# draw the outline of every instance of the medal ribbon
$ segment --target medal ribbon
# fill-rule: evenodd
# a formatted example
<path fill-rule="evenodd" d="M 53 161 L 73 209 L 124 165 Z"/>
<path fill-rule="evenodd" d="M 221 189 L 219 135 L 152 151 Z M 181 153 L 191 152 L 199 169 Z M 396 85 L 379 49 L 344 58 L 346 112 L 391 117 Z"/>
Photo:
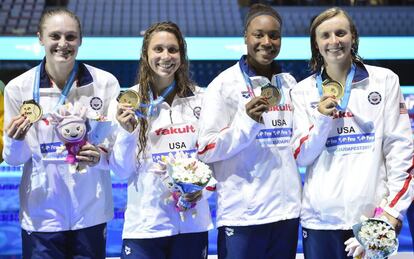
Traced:
<path fill-rule="evenodd" d="M 75 62 L 74 66 L 64 87 L 61 93 L 61 95 L 58 102 L 54 108 L 54 112 L 55 111 L 59 108 L 59 106 L 63 105 L 72 86 L 76 78 L 76 77 L 78 70 L 78 64 L 79 63 Z M 33 90 L 33 99 L 34 99 L 36 103 L 40 105 L 40 69 L 41 65 L 39 64 L 36 68 L 35 78 Z"/>
<path fill-rule="evenodd" d="M 246 83 L 247 90 L 250 95 L 250 96 L 255 97 L 250 77 L 249 77 L 241 63 L 242 62 L 239 62 L 239 66 L 241 70 Z M 277 75 L 273 75 L 276 79 L 276 85 L 270 84 L 273 87 L 279 88 L 278 89 L 281 95 L 281 99 L 279 105 L 283 105 L 284 103 L 284 96 L 282 86 L 280 79 Z"/>
<path fill-rule="evenodd" d="M 175 79 L 162 93 L 161 95 L 157 97 L 158 98 L 154 100 L 153 95 L 153 93 L 151 89 L 149 91 L 150 103 L 148 104 L 142 104 L 141 102 L 140 107 L 143 108 L 148 108 L 147 116 L 143 114 L 137 109 L 135 112 L 136 116 L 144 118 L 154 116 L 157 114 L 157 108 L 161 103 L 165 101 L 165 99 L 174 89 L 176 85 Z"/>
<path fill-rule="evenodd" d="M 282 84 L 280 78 L 280 76 L 276 75 L 274 75 L 276 86 L 279 90 L 281 95 L 281 97 L 279 105 L 284 105 L 285 101 L 285 97 L 284 96 Z"/>
<path fill-rule="evenodd" d="M 348 104 L 351 92 L 351 87 L 353 79 L 355 74 L 356 68 L 354 63 L 353 63 L 349 72 L 348 73 L 346 80 L 343 99 L 342 97 L 341 99 L 341 103 L 336 107 L 338 110 L 345 111 L 346 108 Z M 319 95 L 321 96 L 323 95 L 323 91 L 322 86 L 323 88 L 322 79 L 322 71 L 317 74 L 316 79 Z"/>

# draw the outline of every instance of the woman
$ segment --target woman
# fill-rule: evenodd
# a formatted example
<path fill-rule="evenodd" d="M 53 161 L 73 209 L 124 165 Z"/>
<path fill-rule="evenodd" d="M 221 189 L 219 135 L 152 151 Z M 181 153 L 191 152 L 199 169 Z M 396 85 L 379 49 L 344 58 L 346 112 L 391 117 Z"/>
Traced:
<path fill-rule="evenodd" d="M 195 151 L 198 117 L 200 109 L 201 95 L 189 78 L 188 63 L 186 52 L 186 43 L 177 25 L 170 22 L 161 22 L 153 25 L 145 32 L 141 54 L 138 84 L 132 87 L 139 95 L 140 108 L 136 110 L 131 105 L 120 103 L 116 117 L 120 125 L 111 160 L 112 169 L 119 176 L 128 180 L 128 197 L 123 234 L 122 258 L 206 258 L 208 249 L 208 230 L 212 228 L 208 203 L 205 199 L 199 200 L 195 208 L 197 212 L 194 216 L 189 211 L 185 212 L 184 220 L 180 220 L 180 215 L 175 206 L 175 202 L 166 200 L 170 193 L 158 174 L 155 173 L 160 156 L 179 151 L 194 153 Z M 199 194 L 188 197 L 188 201 L 197 201 Z"/>
<path fill-rule="evenodd" d="M 65 163 L 65 155 L 57 153 L 56 148 L 61 144 L 47 115 L 57 110 L 63 103 L 86 107 L 89 117 L 107 116 L 109 102 L 119 91 L 119 85 L 114 76 L 102 70 L 77 62 L 76 58 L 82 39 L 80 20 L 73 13 L 66 9 L 49 9 L 41 15 L 38 33 L 39 42 L 45 49 L 45 57 L 40 65 L 15 78 L 5 87 L 5 117 L 4 158 L 9 165 L 24 165 L 20 189 L 20 219 L 22 231 L 23 258 L 70 258 L 74 257 L 93 258 L 105 258 L 106 224 L 113 216 L 111 182 L 106 150 L 88 143 L 82 146 L 76 157 L 80 164 L 86 167 L 86 173 L 69 173 L 69 164 Z M 20 115 L 19 109 L 25 101 L 33 99 L 43 110 L 43 118 L 34 123 L 29 116 Z"/>
<path fill-rule="evenodd" d="M 217 183 L 218 202 L 217 206 L 218 246 L 218 258 L 295 258 L 298 234 L 298 220 L 300 209 L 301 181 L 293 156 L 289 142 L 292 134 L 292 109 L 289 91 L 297 83 L 292 76 L 286 73 L 282 73 L 274 60 L 279 53 L 281 45 L 281 31 L 282 21 L 280 15 L 268 5 L 256 4 L 251 7 L 245 22 L 245 42 L 247 46 L 247 55 L 242 56 L 238 63 L 224 71 L 211 82 L 205 93 L 200 121 L 199 143 L 198 154 L 203 162 L 212 163 Z M 273 86 L 267 83 L 273 80 Z"/>
<path fill-rule="evenodd" d="M 402 215 L 412 200 L 410 183 L 413 155 L 412 137 L 410 124 L 399 84 L 398 76 L 388 69 L 363 64 L 358 54 L 358 33 L 354 24 L 346 12 L 339 8 L 331 8 L 318 15 L 313 21 L 310 28 L 312 56 L 310 64 L 314 74 L 299 83 L 292 92 L 294 108 L 295 157 L 299 165 L 307 167 L 302 203 L 301 222 L 303 229 L 303 237 L 304 253 L 306 258 L 346 258 L 362 251 L 350 244 L 346 251 L 344 242 L 353 236 L 351 227 L 360 221 L 360 216 L 373 217 L 377 207 L 384 203 L 382 216 L 386 217 L 393 226 L 400 228 Z M 352 238 L 346 244 L 352 243 Z"/>

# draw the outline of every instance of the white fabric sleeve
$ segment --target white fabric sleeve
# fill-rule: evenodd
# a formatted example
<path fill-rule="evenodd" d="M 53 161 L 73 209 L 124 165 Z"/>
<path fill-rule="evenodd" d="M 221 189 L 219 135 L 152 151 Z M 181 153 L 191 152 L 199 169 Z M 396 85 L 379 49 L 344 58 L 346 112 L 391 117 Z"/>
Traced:
<path fill-rule="evenodd" d="M 7 164 L 12 165 L 20 165 L 26 162 L 31 159 L 32 153 L 29 146 L 27 142 L 27 137 L 23 140 L 16 140 L 8 137 L 6 131 L 13 117 L 18 116 L 20 107 L 22 105 L 21 94 L 17 86 L 13 85 L 13 81 L 5 87 L 4 98 L 4 116 L 3 139 L 4 144 L 3 151 L 3 157 Z M 32 128 L 28 130 L 34 130 L 32 125 Z"/>
<path fill-rule="evenodd" d="M 114 143 L 111 151 L 109 155 L 109 167 L 119 178 L 123 179 L 127 179 L 136 172 L 137 166 L 137 151 L 138 127 L 131 133 L 127 131 L 120 125 L 116 119 L 117 101 L 111 102 L 110 111 L 110 115 L 108 115 L 116 126 L 115 137 Z"/>
<path fill-rule="evenodd" d="M 303 88 L 307 86 L 299 83 L 292 91 L 291 94 L 292 102 L 294 107 L 293 118 L 293 130 L 292 145 L 295 158 L 299 166 L 307 166 L 313 163 L 314 161 L 321 153 L 325 148 L 325 144 L 329 133 L 331 129 L 333 119 L 329 116 L 322 115 L 316 108 L 313 109 L 309 107 L 310 105 L 309 98 Z"/>
<path fill-rule="evenodd" d="M 383 149 L 387 174 L 387 184 L 389 192 L 388 202 L 384 210 L 394 217 L 402 219 L 402 216 L 410 205 L 413 199 L 412 180 L 411 171 L 413 167 L 413 147 L 411 127 L 408 114 L 404 103 L 404 99 L 400 88 L 398 75 L 391 73 L 386 77 L 386 84 L 384 124 Z"/>
<path fill-rule="evenodd" d="M 199 124 L 198 153 L 199 158 L 206 163 L 210 163 L 228 159 L 241 151 L 251 143 L 262 128 L 264 128 L 264 125 L 255 121 L 248 116 L 245 109 L 238 109 L 239 103 L 235 100 L 228 100 L 223 94 L 223 89 L 232 85 L 224 85 L 217 77 L 208 87 L 204 96 Z"/>

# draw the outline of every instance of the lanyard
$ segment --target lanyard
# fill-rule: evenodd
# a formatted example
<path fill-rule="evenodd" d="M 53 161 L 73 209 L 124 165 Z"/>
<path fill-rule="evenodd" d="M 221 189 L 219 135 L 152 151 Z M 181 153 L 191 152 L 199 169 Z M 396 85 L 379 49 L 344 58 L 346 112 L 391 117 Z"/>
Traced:
<path fill-rule="evenodd" d="M 78 64 L 79 63 L 75 62 L 74 66 L 64 87 L 61 93 L 61 95 L 58 102 L 54 108 L 54 112 L 55 111 L 59 108 L 59 106 L 63 105 L 72 86 L 76 78 L 76 77 L 78 70 Z M 36 68 L 35 78 L 33 90 L 33 99 L 34 99 L 36 103 L 40 104 L 40 69 L 41 65 L 38 65 Z"/>
<path fill-rule="evenodd" d="M 271 87 L 275 87 L 279 90 L 281 97 L 281 99 L 279 105 L 283 105 L 285 101 L 282 84 L 279 76 L 277 75 L 273 75 L 272 82 L 274 83 L 270 83 L 269 81 Z M 240 62 L 239 61 L 239 65 L 246 83 L 247 90 L 250 95 L 250 96 L 255 97 L 251 80 L 249 76 L 248 76 Z"/>
<path fill-rule="evenodd" d="M 350 71 L 348 73 L 346 80 L 343 99 L 342 97 L 340 105 L 337 105 L 337 109 L 344 111 L 346 108 L 348 104 L 351 92 L 351 86 L 355 73 L 356 69 L 355 64 L 352 64 Z M 321 75 L 322 71 L 317 74 L 316 79 L 319 95 L 321 96 L 323 95 L 322 84 L 322 77 Z"/>
<path fill-rule="evenodd" d="M 284 105 L 285 101 L 285 97 L 283 91 L 282 82 L 281 84 L 280 76 L 278 75 L 274 75 L 272 79 L 272 81 L 274 81 L 274 83 L 272 85 L 272 86 L 276 86 L 280 91 L 281 97 L 279 105 Z"/>
<path fill-rule="evenodd" d="M 140 107 L 144 108 L 148 108 L 148 110 L 147 115 L 142 114 L 138 109 L 134 113 L 139 117 L 144 118 L 153 116 L 157 115 L 157 108 L 174 89 L 176 85 L 175 79 L 162 93 L 161 95 L 157 97 L 154 101 L 152 89 L 150 88 L 148 95 L 149 93 L 150 100 L 149 104 L 140 104 Z"/>

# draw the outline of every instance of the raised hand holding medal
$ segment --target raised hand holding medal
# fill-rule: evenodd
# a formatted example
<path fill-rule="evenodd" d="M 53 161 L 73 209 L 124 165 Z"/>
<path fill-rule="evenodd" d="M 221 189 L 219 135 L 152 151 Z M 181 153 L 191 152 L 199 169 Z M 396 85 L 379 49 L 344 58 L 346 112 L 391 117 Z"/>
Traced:
<path fill-rule="evenodd" d="M 154 100 L 153 97 L 153 92 L 150 90 L 148 94 L 150 98 L 150 102 L 147 104 L 139 102 L 139 97 L 138 93 L 134 90 L 128 90 L 120 94 L 117 99 L 120 104 L 126 104 L 130 105 L 135 110 L 135 114 L 137 117 L 146 118 L 158 115 L 158 107 L 165 99 L 175 88 L 176 83 L 174 80 L 171 85 L 170 85 L 163 91 L 161 95 Z M 142 113 L 139 108 L 147 108 L 146 114 Z"/>
<path fill-rule="evenodd" d="M 322 81 L 322 71 L 316 75 L 316 80 L 318 91 L 320 96 L 333 96 L 340 102 L 336 105 L 336 109 L 340 111 L 345 111 L 347 107 L 349 100 L 351 92 L 351 87 L 355 72 L 356 69 L 355 64 L 352 64 L 349 72 L 346 78 L 345 86 L 338 82 L 334 80 L 328 79 Z"/>
<path fill-rule="evenodd" d="M 128 90 L 121 92 L 117 99 L 119 103 L 123 104 L 127 104 L 131 105 L 134 109 L 137 109 L 139 105 L 139 97 L 138 92 L 137 92 L 134 90 Z"/>
<path fill-rule="evenodd" d="M 271 83 L 268 78 L 262 76 L 258 76 L 252 77 L 250 78 L 252 85 L 253 89 L 254 88 L 260 87 L 261 91 L 261 96 L 265 97 L 268 102 L 270 107 L 276 106 L 280 104 L 282 101 L 282 94 L 278 84 L 279 82 L 276 74 L 272 80 L 276 82 L 275 83 Z"/>

